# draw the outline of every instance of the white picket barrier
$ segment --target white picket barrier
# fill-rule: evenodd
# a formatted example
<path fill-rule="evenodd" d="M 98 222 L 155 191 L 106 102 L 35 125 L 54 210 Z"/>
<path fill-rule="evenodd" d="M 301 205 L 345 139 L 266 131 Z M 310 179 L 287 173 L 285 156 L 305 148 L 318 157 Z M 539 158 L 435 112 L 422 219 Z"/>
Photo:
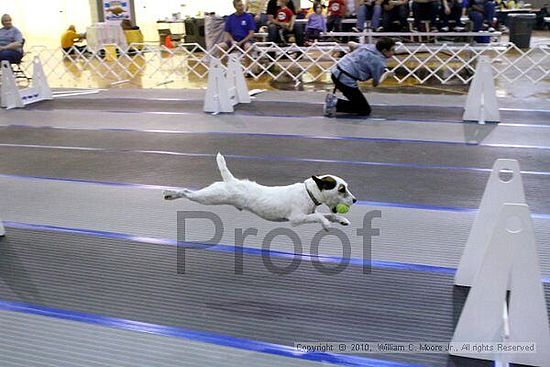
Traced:
<path fill-rule="evenodd" d="M 240 103 L 250 103 L 251 100 L 245 79 L 243 69 L 238 59 L 234 56 L 230 56 L 227 71 L 224 71 L 219 60 L 212 57 L 209 71 L 208 80 L 208 85 L 203 108 L 204 112 L 216 113 L 225 112 L 234 112 L 234 106 Z"/>
<path fill-rule="evenodd" d="M 51 89 L 50 89 L 39 58 L 35 57 L 33 60 L 33 71 L 32 84 L 30 88 L 19 89 L 18 87 L 9 62 L 3 60 L 1 64 L 2 70 L 1 103 L 1 107 L 9 109 L 16 108 L 23 108 L 25 105 L 44 100 L 49 100 L 53 99 L 53 95 Z"/>

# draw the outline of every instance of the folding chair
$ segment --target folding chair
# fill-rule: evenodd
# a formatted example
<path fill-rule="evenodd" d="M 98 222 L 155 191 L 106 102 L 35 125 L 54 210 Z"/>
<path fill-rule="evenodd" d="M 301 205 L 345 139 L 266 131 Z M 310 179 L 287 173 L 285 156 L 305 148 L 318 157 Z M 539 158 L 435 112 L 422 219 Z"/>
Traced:
<path fill-rule="evenodd" d="M 24 71 L 21 67 L 21 64 L 25 55 L 25 53 L 23 49 L 25 44 L 25 39 L 22 40 L 22 45 L 23 55 L 20 61 L 16 63 L 11 63 L 12 70 L 14 75 L 16 79 L 24 79 L 28 84 L 33 79 L 29 77 L 28 77 Z"/>

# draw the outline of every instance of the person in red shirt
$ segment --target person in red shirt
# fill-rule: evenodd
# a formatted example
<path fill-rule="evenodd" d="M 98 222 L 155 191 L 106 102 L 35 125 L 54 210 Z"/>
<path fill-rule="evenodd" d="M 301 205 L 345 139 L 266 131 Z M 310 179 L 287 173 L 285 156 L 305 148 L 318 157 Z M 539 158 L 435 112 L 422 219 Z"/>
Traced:
<path fill-rule="evenodd" d="M 341 32 L 341 27 L 342 19 L 346 13 L 346 6 L 344 0 L 330 0 L 328 5 L 327 18 L 327 31 L 333 31 Z"/>
<path fill-rule="evenodd" d="M 268 14 L 268 19 L 269 23 L 268 28 L 268 42 L 283 42 L 286 40 L 290 43 L 295 43 L 294 26 L 296 16 L 288 6 L 288 0 L 278 0 L 279 7 L 274 16 Z"/>

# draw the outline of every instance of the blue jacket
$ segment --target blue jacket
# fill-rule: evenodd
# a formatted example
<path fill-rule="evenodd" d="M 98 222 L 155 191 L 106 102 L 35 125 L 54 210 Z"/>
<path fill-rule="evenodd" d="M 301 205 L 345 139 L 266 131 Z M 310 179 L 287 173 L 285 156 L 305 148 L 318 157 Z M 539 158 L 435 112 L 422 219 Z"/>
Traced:
<path fill-rule="evenodd" d="M 340 59 L 331 71 L 334 76 L 338 78 L 341 83 L 350 87 L 357 88 L 357 80 L 364 81 L 373 79 L 374 83 L 378 84 L 386 66 L 386 58 L 381 52 L 376 49 L 375 45 L 360 45 L 357 49 Z M 355 77 L 354 79 L 338 70 L 338 66 L 347 73 Z"/>

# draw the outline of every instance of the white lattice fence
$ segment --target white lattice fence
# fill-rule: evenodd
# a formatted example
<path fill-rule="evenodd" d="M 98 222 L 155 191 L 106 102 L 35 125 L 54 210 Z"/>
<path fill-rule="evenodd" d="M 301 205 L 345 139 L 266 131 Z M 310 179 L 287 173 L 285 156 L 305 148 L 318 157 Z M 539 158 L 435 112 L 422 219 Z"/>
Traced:
<path fill-rule="evenodd" d="M 287 46 L 283 47 L 273 43 L 259 42 L 247 51 L 237 48 L 225 50 L 216 47 L 208 52 L 198 44 L 182 44 L 174 49 L 167 49 L 163 46 L 152 45 L 131 45 L 126 52 L 116 51 L 114 45 L 105 45 L 106 52 L 91 54 L 83 54 L 75 50 L 75 54 L 68 54 L 59 49 L 53 50 L 34 46 L 29 52 L 40 57 L 50 84 L 54 86 L 88 85 L 98 87 L 139 80 L 145 87 L 187 80 L 203 82 L 207 76 L 210 57 L 225 59 L 229 53 L 237 52 L 246 72 L 256 79 L 264 77 L 276 79 L 284 78 L 297 82 L 304 80 L 322 80 L 342 55 L 350 50 L 346 46 L 336 43 L 318 43 L 308 47 Z M 434 81 L 444 84 L 451 82 L 469 83 L 472 79 L 478 57 L 484 55 L 491 58 L 495 76 L 509 82 L 524 80 L 536 83 L 550 78 L 550 47 L 542 45 L 524 51 L 511 44 L 479 47 L 468 45 L 427 44 L 414 45 L 400 44 L 396 50 L 396 56 L 389 62 L 389 66 L 395 73 L 394 80 L 399 83 L 410 82 L 411 78 L 421 84 Z M 25 63 L 26 68 L 30 68 L 30 63 Z"/>

